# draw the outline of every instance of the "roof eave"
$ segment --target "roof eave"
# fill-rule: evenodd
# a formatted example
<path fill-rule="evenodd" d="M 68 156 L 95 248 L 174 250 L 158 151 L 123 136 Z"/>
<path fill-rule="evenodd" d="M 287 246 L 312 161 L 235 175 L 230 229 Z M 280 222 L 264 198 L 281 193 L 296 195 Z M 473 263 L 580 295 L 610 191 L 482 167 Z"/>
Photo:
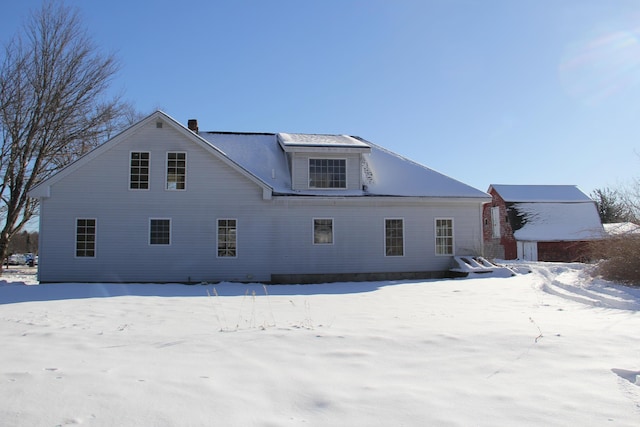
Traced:
<path fill-rule="evenodd" d="M 383 200 L 387 201 L 392 200 L 400 200 L 422 202 L 436 202 L 459 203 L 471 203 L 484 204 L 491 201 L 491 197 L 473 197 L 451 196 L 415 196 L 393 195 L 376 195 L 367 193 L 346 195 L 342 194 L 329 195 L 325 194 L 293 193 L 282 193 L 274 192 L 272 197 L 281 199 L 288 198 L 299 200 L 305 200 L 303 199 L 314 200 L 324 199 L 331 200 L 369 200 L 367 201 Z"/>

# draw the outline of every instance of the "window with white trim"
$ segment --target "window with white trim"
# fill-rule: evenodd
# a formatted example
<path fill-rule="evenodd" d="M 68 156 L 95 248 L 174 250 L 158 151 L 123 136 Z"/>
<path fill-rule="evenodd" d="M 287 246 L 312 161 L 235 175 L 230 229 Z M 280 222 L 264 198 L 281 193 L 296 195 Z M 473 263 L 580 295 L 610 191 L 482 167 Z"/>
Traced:
<path fill-rule="evenodd" d="M 449 218 L 435 218 L 435 255 L 454 255 L 454 238 L 453 219 Z"/>
<path fill-rule="evenodd" d="M 313 244 L 333 244 L 333 219 L 329 218 L 314 218 L 313 221 Z"/>
<path fill-rule="evenodd" d="M 237 257 L 237 219 L 218 219 L 217 224 L 217 257 Z"/>
<path fill-rule="evenodd" d="M 346 188 L 346 159 L 309 159 L 309 188 L 323 189 L 332 188 L 342 189 Z"/>
<path fill-rule="evenodd" d="M 130 152 L 130 189 L 149 189 L 149 152 Z"/>
<path fill-rule="evenodd" d="M 171 219 L 150 219 L 150 230 L 149 243 L 152 245 L 170 245 L 171 229 Z"/>
<path fill-rule="evenodd" d="M 96 219 L 76 219 L 76 257 L 95 257 L 96 241 Z"/>
<path fill-rule="evenodd" d="M 404 240 L 403 219 L 385 219 L 385 256 L 404 256 Z"/>
<path fill-rule="evenodd" d="M 182 152 L 169 152 L 167 155 L 167 177 L 166 190 L 184 190 L 186 187 L 186 153 Z"/>

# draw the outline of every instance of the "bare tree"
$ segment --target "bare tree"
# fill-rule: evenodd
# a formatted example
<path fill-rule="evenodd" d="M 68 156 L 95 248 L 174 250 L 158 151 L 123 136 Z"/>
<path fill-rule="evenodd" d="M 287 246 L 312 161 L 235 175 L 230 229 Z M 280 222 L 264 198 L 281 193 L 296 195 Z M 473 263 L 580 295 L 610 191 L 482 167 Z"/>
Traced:
<path fill-rule="evenodd" d="M 130 110 L 118 98 L 108 99 L 105 95 L 118 66 L 113 55 L 104 55 L 100 53 L 82 26 L 77 10 L 69 8 L 60 2 L 48 1 L 38 10 L 32 12 L 19 33 L 5 45 L 0 65 L 0 211 L 4 224 L 0 223 L 0 259 L 6 258 L 9 240 L 37 213 L 37 201 L 29 198 L 28 193 L 36 184 L 105 140 Z"/>
<path fill-rule="evenodd" d="M 612 223 L 632 221 L 634 220 L 633 208 L 629 206 L 628 198 L 619 191 L 608 188 L 596 189 L 589 195 L 596 203 L 599 215 L 601 219 L 602 223 Z"/>
<path fill-rule="evenodd" d="M 635 177 L 631 183 L 624 188 L 622 195 L 625 203 L 629 209 L 632 214 L 633 218 L 631 221 L 640 224 L 640 178 Z"/>

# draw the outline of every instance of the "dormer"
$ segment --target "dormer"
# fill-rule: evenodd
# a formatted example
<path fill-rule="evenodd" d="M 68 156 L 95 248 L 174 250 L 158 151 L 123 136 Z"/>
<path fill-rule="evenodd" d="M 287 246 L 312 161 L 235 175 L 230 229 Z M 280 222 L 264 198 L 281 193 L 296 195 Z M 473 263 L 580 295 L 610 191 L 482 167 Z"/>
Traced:
<path fill-rule="evenodd" d="M 361 190 L 363 185 L 361 171 L 362 155 L 371 152 L 371 147 L 364 142 L 346 135 L 329 135 L 277 133 L 278 143 L 287 155 L 291 173 L 292 189 L 299 191 L 324 191 Z"/>

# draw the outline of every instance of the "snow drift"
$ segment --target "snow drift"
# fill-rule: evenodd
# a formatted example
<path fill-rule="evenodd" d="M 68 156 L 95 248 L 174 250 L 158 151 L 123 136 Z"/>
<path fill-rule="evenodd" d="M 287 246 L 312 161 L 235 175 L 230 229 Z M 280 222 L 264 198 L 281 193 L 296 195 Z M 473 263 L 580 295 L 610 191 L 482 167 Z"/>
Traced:
<path fill-rule="evenodd" d="M 220 425 L 409 426 L 584 425 L 636 426 L 640 421 L 640 363 L 638 343 L 640 295 L 636 290 L 589 278 L 582 264 L 528 264 L 533 273 L 514 277 L 410 282 L 345 283 L 299 286 L 273 286 L 228 284 L 204 285 L 94 285 L 82 284 L 24 285 L 35 281 L 27 276 L 7 277 L 0 287 L 0 315 L 3 350 L 0 354 L 0 419 L 3 425 L 20 426 L 86 425 L 91 426 L 203 426 Z"/>

